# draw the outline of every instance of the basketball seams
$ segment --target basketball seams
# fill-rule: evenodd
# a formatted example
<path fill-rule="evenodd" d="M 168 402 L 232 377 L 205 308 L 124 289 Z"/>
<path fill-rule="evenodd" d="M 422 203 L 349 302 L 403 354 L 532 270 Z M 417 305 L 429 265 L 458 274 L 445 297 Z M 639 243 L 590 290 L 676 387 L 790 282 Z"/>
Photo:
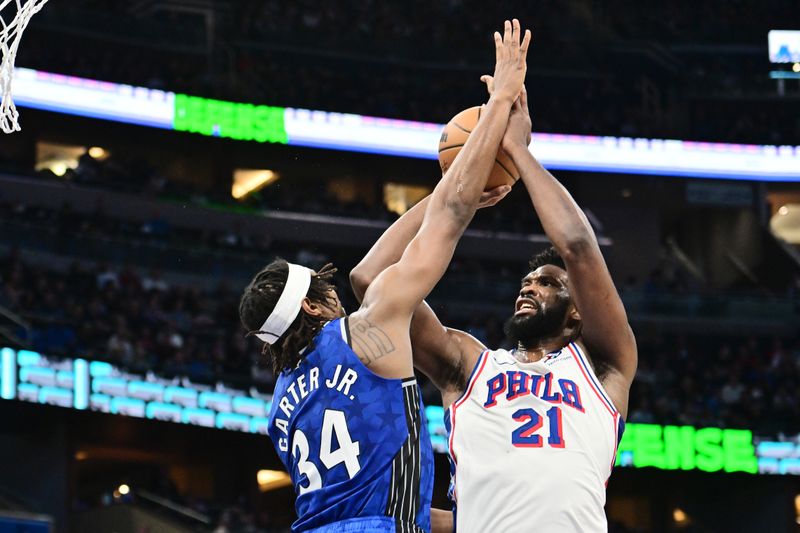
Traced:
<path fill-rule="evenodd" d="M 456 122 L 449 123 L 462 131 L 467 134 L 471 134 L 471 130 L 469 130 L 463 127 Z"/>
<path fill-rule="evenodd" d="M 452 145 L 444 147 L 445 148 L 440 148 L 439 151 L 440 154 L 445 151 L 457 148 L 460 148 L 464 146 L 463 142 L 462 144 Z"/>
<path fill-rule="evenodd" d="M 472 131 L 458 122 L 462 120 L 472 125 L 472 129 L 479 122 L 482 112 L 480 106 L 475 106 L 458 114 L 447 123 L 440 139 L 438 154 L 439 161 L 443 174 L 447 171 L 462 147 L 466 144 L 468 138 Z M 487 182 L 487 189 L 503 185 L 514 185 L 520 178 L 519 174 L 515 175 L 510 169 L 515 167 L 513 163 L 504 152 L 498 152 L 494 159 L 494 165 Z"/>
<path fill-rule="evenodd" d="M 516 182 L 518 179 L 518 177 L 515 177 L 506 167 L 499 159 L 495 158 L 495 162 L 510 178 Z"/>

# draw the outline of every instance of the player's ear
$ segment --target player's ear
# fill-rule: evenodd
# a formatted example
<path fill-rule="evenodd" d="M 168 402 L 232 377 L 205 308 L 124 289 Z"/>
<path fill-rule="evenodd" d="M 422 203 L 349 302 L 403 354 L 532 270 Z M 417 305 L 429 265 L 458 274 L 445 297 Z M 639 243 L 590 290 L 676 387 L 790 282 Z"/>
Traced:
<path fill-rule="evenodd" d="M 318 317 L 322 315 L 324 311 L 321 305 L 311 300 L 307 297 L 305 297 L 302 302 L 301 305 L 302 310 L 307 314 L 311 316 Z"/>
<path fill-rule="evenodd" d="M 570 306 L 566 314 L 565 323 L 565 334 L 570 337 L 574 337 L 580 334 L 581 326 L 581 318 L 579 313 L 574 305 L 570 305 Z"/>
<path fill-rule="evenodd" d="M 564 321 L 564 326 L 570 328 L 579 327 L 581 322 L 581 315 L 578 310 L 573 303 L 569 303 L 569 309 L 567 309 L 567 315 Z"/>

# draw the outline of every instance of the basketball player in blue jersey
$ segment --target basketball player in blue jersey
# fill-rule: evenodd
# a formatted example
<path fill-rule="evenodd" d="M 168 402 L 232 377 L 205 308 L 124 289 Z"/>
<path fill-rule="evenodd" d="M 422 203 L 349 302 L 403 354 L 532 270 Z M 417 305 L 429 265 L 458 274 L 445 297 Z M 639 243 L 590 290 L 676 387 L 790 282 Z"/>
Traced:
<path fill-rule="evenodd" d="M 530 195 L 535 210 L 554 248 L 534 258 L 522 282 L 512 317 L 506 322 L 506 333 L 518 348 L 511 351 L 489 349 L 467 333 L 444 327 L 424 301 L 414 314 L 411 331 L 415 367 L 425 373 L 442 392 L 451 464 L 451 495 L 454 513 L 432 510 L 433 531 L 452 531 L 454 523 L 459 533 L 493 531 L 606 532 L 605 486 L 612 469 L 628 406 L 628 393 L 637 368 L 637 348 L 626 314 L 588 221 L 567 190 L 537 162 L 529 150 L 531 125 L 524 88 L 513 108 L 501 146 L 511 156 Z M 428 199 L 411 209 L 387 230 L 349 277 L 357 295 L 364 294 L 382 271 L 397 260 L 408 242 L 417 234 Z M 484 79 L 491 89 L 493 80 L 488 75 Z"/>
<path fill-rule="evenodd" d="M 506 21 L 503 36 L 496 32 L 495 90 L 479 122 L 450 169 L 435 188 L 418 230 L 394 263 L 376 276 L 357 311 L 347 317 L 330 279 L 335 270 L 329 265 L 316 272 L 281 260 L 274 261 L 256 275 L 241 297 L 239 312 L 243 326 L 265 343 L 264 349 L 277 375 L 270 416 L 269 433 L 279 457 L 289 472 L 297 495 L 294 531 L 334 532 L 381 531 L 416 532 L 430 530 L 430 503 L 433 480 L 432 449 L 413 368 L 409 328 L 413 312 L 440 279 L 452 257 L 455 246 L 479 204 L 514 101 L 523 85 L 530 31 L 520 40 L 519 21 Z"/>

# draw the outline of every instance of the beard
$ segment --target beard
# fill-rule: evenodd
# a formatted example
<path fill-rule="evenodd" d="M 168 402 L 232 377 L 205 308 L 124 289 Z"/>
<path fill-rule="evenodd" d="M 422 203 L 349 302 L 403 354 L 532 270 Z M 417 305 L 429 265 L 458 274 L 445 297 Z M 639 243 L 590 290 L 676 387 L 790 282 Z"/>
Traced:
<path fill-rule="evenodd" d="M 555 336 L 562 329 L 569 305 L 569 301 L 565 299 L 559 301 L 552 307 L 543 312 L 540 306 L 535 315 L 511 316 L 504 324 L 504 332 L 512 343 L 528 347 L 533 345 L 541 339 Z"/>

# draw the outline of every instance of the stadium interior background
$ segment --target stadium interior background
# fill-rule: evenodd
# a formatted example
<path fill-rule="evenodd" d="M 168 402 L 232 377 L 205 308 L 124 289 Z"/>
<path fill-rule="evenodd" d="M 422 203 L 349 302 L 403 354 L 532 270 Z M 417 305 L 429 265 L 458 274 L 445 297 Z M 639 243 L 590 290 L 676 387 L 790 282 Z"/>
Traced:
<path fill-rule="evenodd" d="M 255 403 L 268 400 L 274 380 L 255 339 L 245 339 L 237 316 L 238 293 L 254 272 L 276 255 L 315 267 L 334 261 L 346 310 L 356 308 L 346 275 L 390 222 L 431 190 L 440 174 L 434 160 L 226 139 L 20 107 L 22 132 L 0 137 L 0 343 L 3 365 L 36 363 L 37 371 L 20 370 L 18 395 L 0 403 L 0 516 L 47 516 L 61 532 L 132 531 L 286 532 L 293 518 L 293 490 L 274 472 L 282 468 L 265 435 L 167 421 L 173 412 L 136 414 L 136 402 L 100 405 L 66 410 L 41 387 L 37 396 L 24 402 L 22 381 L 59 380 L 64 368 L 114 369 L 147 382 L 147 375 L 221 394 L 239 390 Z M 493 3 L 470 0 L 383 2 L 223 0 L 51 1 L 32 21 L 22 40 L 17 67 L 224 100 L 438 123 L 486 99 L 479 77 L 492 67 L 491 30 L 506 17 L 516 16 L 534 30 L 527 81 L 535 132 L 668 139 L 798 147 L 800 143 L 800 80 L 770 80 L 770 65 L 765 38 L 770 29 L 800 29 L 800 10 L 795 2 L 633 2 L 627 0 Z M 609 483 L 607 511 L 611 532 L 680 531 L 796 531 L 800 515 L 800 166 L 793 179 L 766 181 L 563 170 L 554 171 L 590 217 L 637 336 L 641 363 L 631 394 L 629 424 L 749 430 L 759 456 L 758 473 L 737 471 L 724 438 L 711 453 L 685 440 L 678 460 L 653 457 L 649 467 L 638 461 L 646 454 L 670 454 L 658 435 L 640 433 Z M 492 347 L 505 344 L 502 329 L 528 258 L 546 245 L 523 186 L 517 186 L 499 206 L 478 213 L 447 274 L 430 299 L 445 323 L 464 328 Z M 265 186 L 236 200 L 231 188 L 245 169 L 269 171 Z M 447 456 L 437 453 L 435 505 L 446 506 Z M 428 406 L 442 403 L 428 383 L 423 390 Z M 725 468 L 698 466 L 715 452 Z"/>

